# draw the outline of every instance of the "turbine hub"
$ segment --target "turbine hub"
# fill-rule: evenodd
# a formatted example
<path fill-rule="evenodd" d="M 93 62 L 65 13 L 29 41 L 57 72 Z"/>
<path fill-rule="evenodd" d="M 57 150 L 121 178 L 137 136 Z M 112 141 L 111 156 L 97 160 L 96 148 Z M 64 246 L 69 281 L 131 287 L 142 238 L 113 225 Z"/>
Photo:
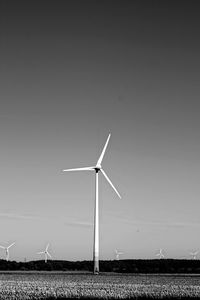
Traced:
<path fill-rule="evenodd" d="M 97 166 L 94 168 L 96 172 L 97 173 L 100 171 L 101 167 L 102 166 Z"/>

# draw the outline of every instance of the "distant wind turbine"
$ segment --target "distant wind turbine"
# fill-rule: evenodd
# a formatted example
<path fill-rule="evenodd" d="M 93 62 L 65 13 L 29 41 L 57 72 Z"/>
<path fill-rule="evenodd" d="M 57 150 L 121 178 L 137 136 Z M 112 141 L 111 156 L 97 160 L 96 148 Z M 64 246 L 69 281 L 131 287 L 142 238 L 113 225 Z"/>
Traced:
<path fill-rule="evenodd" d="M 37 252 L 37 254 L 44 254 L 45 259 L 45 263 L 47 263 L 48 257 L 49 255 L 49 258 L 52 258 L 49 252 L 48 251 L 49 244 L 47 244 L 45 251 Z"/>
<path fill-rule="evenodd" d="M 163 249 L 161 249 L 158 251 L 160 252 L 155 255 L 158 256 L 160 260 L 161 259 L 164 258 Z"/>
<path fill-rule="evenodd" d="M 124 252 L 119 252 L 116 248 L 115 250 L 115 254 L 116 260 L 119 260 L 120 255 L 124 254 L 122 253 Z"/>
<path fill-rule="evenodd" d="M 6 254 L 6 259 L 8 262 L 9 258 L 9 248 L 11 248 L 15 243 L 16 242 L 13 243 L 7 247 L 3 246 L 0 246 L 0 248 L 3 248 L 5 250 Z"/>
<path fill-rule="evenodd" d="M 109 134 L 101 154 L 95 166 L 79 168 L 68 169 L 62 170 L 64 171 L 95 171 L 95 199 L 94 220 L 94 245 L 93 252 L 94 270 L 94 274 L 98 274 L 99 272 L 99 188 L 98 177 L 98 173 L 101 172 L 119 197 L 120 198 L 121 198 L 120 194 L 114 186 L 109 178 L 105 172 L 102 168 L 101 164 L 108 144 L 111 134 Z"/>
<path fill-rule="evenodd" d="M 190 252 L 190 255 L 193 257 L 191 258 L 195 260 L 197 258 L 197 254 L 200 252 L 198 251 L 194 252 Z"/>

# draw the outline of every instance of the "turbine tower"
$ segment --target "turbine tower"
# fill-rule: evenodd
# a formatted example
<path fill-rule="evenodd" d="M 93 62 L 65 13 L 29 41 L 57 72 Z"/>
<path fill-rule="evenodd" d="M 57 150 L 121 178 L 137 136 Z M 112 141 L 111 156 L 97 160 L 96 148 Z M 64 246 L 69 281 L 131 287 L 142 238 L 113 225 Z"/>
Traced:
<path fill-rule="evenodd" d="M 160 260 L 161 259 L 164 258 L 163 250 L 161 249 L 158 251 L 160 252 L 155 255 L 158 256 Z"/>
<path fill-rule="evenodd" d="M 115 250 L 115 254 L 116 260 L 119 260 L 119 256 L 123 254 L 123 252 L 121 252 L 116 249 Z"/>
<path fill-rule="evenodd" d="M 11 248 L 15 243 L 16 242 L 13 243 L 7 247 L 3 246 L 0 246 L 1 249 L 2 247 L 5 251 L 6 255 L 6 261 L 10 260 L 9 259 L 9 248 Z"/>
<path fill-rule="evenodd" d="M 52 258 L 49 252 L 48 251 L 49 244 L 47 244 L 45 251 L 38 252 L 37 254 L 44 254 L 45 259 L 45 263 L 47 263 L 48 257 L 49 255 L 49 258 Z"/>
<path fill-rule="evenodd" d="M 193 257 L 191 258 L 195 260 L 197 258 L 197 254 L 200 252 L 198 251 L 194 252 L 190 252 L 190 255 Z"/>
<path fill-rule="evenodd" d="M 102 168 L 101 164 L 108 144 L 111 134 L 109 134 L 106 142 L 99 158 L 95 166 L 79 168 L 68 169 L 62 170 L 65 171 L 95 171 L 95 197 L 94 218 L 94 241 L 93 252 L 94 270 L 94 274 L 98 274 L 99 272 L 99 176 L 98 178 L 99 172 L 101 172 L 119 197 L 120 199 L 121 197 L 119 193 L 105 172 Z"/>

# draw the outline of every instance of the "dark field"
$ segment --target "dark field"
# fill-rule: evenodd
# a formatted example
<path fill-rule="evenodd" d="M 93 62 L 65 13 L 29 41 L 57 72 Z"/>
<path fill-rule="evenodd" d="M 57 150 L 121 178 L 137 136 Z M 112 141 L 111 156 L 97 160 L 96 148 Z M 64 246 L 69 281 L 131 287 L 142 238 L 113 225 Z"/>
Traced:
<path fill-rule="evenodd" d="M 121 274 L 102 274 L 95 276 L 91 274 L 84 273 L 46 272 L 0 272 L 0 299 L 66 299 L 70 298 L 99 299 L 157 299 L 169 298 L 172 299 L 200 298 L 200 275 L 143 275 Z"/>

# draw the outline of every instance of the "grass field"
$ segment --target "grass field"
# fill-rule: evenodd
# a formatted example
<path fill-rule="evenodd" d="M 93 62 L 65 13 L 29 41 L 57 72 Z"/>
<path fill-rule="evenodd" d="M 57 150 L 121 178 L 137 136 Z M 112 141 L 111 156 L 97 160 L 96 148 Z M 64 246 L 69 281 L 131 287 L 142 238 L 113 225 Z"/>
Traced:
<path fill-rule="evenodd" d="M 90 274 L 53 273 L 19 272 L 2 272 L 0 275 L 0 299 L 59 299 L 74 298 L 127 299 L 144 299 L 148 298 L 152 299 L 173 298 L 200 298 L 200 276 L 161 275 L 145 275 L 113 274 L 101 274 L 97 276 Z"/>

